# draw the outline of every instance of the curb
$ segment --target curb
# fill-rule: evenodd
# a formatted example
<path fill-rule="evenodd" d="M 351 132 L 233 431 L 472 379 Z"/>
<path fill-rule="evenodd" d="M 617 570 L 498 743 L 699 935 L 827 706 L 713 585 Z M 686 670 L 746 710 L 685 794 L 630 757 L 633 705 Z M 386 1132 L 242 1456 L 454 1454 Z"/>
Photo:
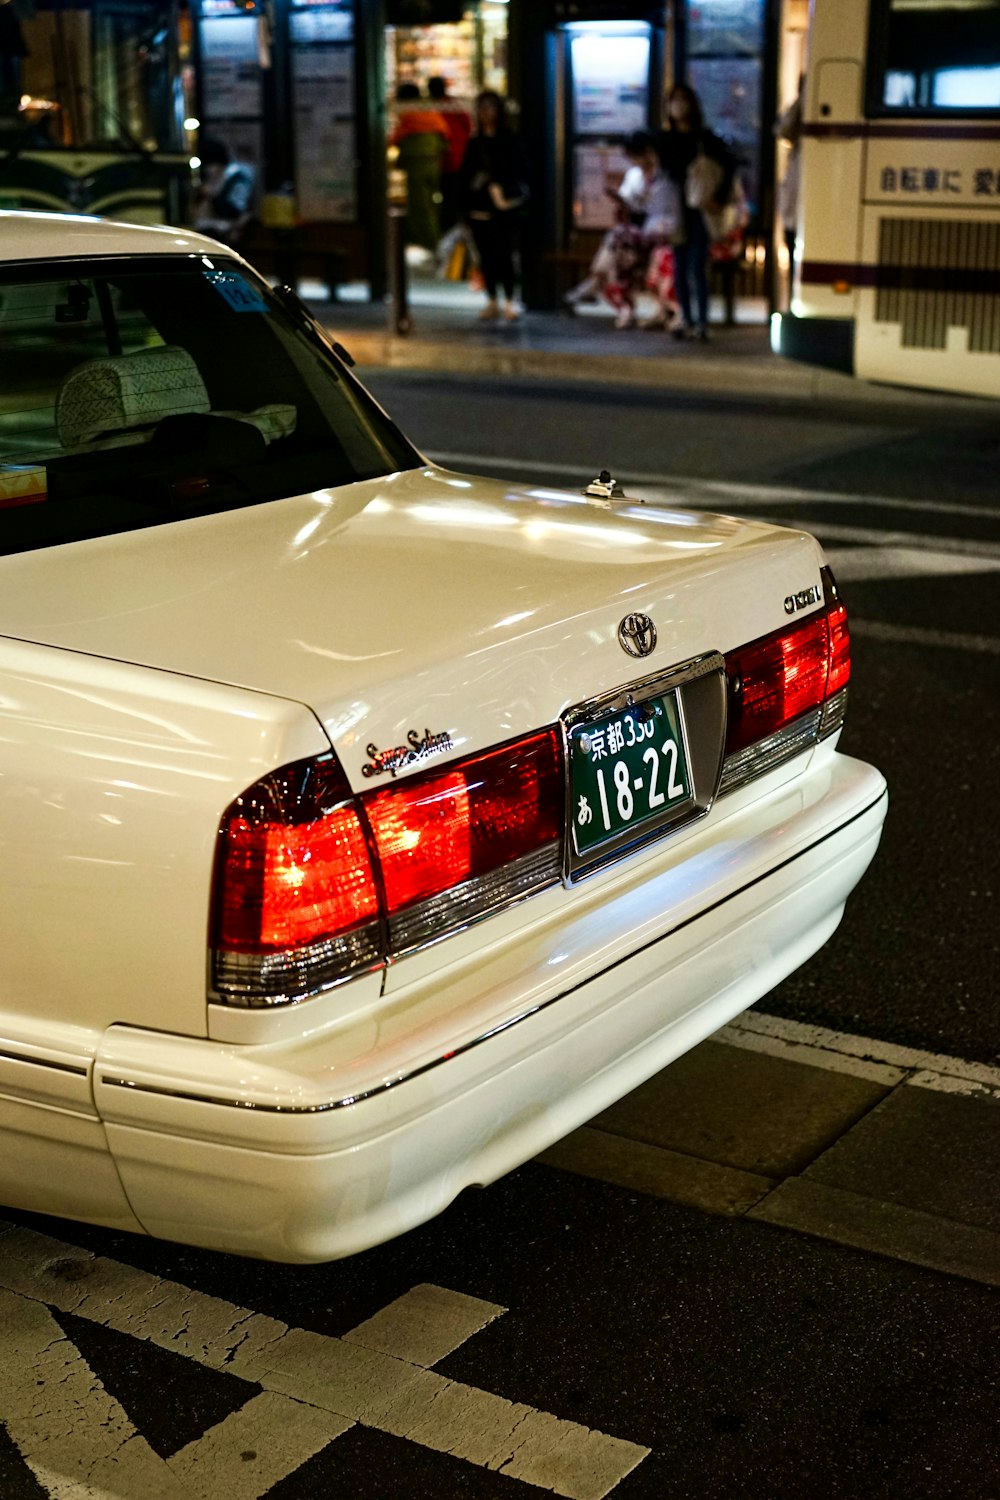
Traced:
<path fill-rule="evenodd" d="M 944 398 L 938 393 L 870 383 L 842 373 L 796 363 L 775 355 L 733 355 L 699 350 L 695 358 L 683 353 L 671 357 L 595 353 L 589 349 L 572 352 L 536 348 L 492 347 L 457 337 L 402 336 L 351 326 L 328 315 L 325 319 L 361 367 L 505 379 L 534 379 L 555 382 L 613 385 L 695 394 L 729 395 L 747 403 L 780 401 L 894 405 L 938 408 Z"/>
<path fill-rule="evenodd" d="M 993 1167 L 1000 1156 L 1000 1070 L 749 1011 L 536 1159 L 544 1164 L 717 1215 L 766 1224 L 1000 1289 L 1000 1222 L 992 1205 Z"/>

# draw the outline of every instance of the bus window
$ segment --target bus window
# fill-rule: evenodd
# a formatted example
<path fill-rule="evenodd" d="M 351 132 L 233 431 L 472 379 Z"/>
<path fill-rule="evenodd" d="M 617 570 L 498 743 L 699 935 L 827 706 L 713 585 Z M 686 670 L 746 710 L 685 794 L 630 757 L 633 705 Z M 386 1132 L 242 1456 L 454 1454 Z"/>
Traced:
<path fill-rule="evenodd" d="M 932 114 L 957 111 L 1000 111 L 1000 0 L 889 0 L 873 0 L 869 88 L 870 114 Z"/>

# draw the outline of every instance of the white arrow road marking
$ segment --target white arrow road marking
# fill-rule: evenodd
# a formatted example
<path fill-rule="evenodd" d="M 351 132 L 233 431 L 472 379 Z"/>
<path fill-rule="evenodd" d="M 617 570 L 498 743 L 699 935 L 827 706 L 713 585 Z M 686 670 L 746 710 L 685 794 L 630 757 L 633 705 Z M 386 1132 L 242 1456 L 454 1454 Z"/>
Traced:
<path fill-rule="evenodd" d="M 287 1474 L 357 1421 L 576 1500 L 602 1500 L 651 1450 L 443 1377 L 427 1368 L 505 1311 L 496 1305 L 430 1286 L 418 1286 L 341 1339 L 299 1329 L 40 1234 L 0 1222 L 0 1285 L 11 1292 L 9 1322 L 16 1327 L 40 1315 L 46 1320 L 44 1341 L 35 1336 L 36 1359 L 54 1335 L 79 1363 L 105 1402 L 110 1400 L 40 1303 L 90 1320 L 260 1386 L 264 1393 L 175 1455 L 163 1469 L 166 1484 L 181 1475 L 208 1499 L 254 1500 L 277 1481 L 270 1462 Z M 158 1500 L 161 1494 L 147 1482 L 108 1491 L 83 1483 L 73 1490 L 52 1488 L 49 1472 L 43 1480 L 55 1500 Z M 160 1464 L 115 1402 L 117 1430 L 126 1432 L 125 1448 L 113 1448 L 117 1462 L 132 1440 Z M 35 1442 L 28 1427 L 9 1424 L 12 1437 L 26 1457 Z M 239 1458 L 240 1453 L 272 1449 L 266 1473 Z M 38 1375 L 33 1363 L 16 1381 L 34 1390 Z M 163 1500 L 172 1500 L 178 1491 L 163 1489 Z"/>
<path fill-rule="evenodd" d="M 0 1290 L 0 1326 L 3 1330 L 3 1357 L 0 1366 L 0 1417 L 33 1474 L 54 1500 L 102 1500 L 106 1497 L 146 1497 L 150 1500 L 190 1500 L 188 1490 L 138 1432 L 121 1406 L 107 1391 L 43 1305 Z"/>

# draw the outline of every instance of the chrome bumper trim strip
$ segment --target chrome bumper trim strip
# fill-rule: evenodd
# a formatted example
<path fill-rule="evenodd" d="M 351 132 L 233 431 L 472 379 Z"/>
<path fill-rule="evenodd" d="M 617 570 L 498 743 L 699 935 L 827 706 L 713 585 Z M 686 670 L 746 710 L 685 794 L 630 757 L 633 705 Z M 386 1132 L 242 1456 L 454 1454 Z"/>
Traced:
<path fill-rule="evenodd" d="M 314 1105 L 280 1105 L 207 1095 L 196 1092 L 137 1082 L 126 1078 L 102 1075 L 101 1083 L 106 1086 L 192 1102 L 282 1115 L 315 1115 L 360 1104 L 418 1078 L 446 1062 L 468 1052 L 557 1003 L 579 989 L 577 985 L 511 1018 L 441 1057 L 359 1094 Z M 651 941 L 616 960 L 590 979 L 600 978 L 691 925 L 810 853 L 870 813 L 887 799 L 888 793 L 885 788 L 872 802 L 814 842 L 711 905 L 702 909 Z"/>

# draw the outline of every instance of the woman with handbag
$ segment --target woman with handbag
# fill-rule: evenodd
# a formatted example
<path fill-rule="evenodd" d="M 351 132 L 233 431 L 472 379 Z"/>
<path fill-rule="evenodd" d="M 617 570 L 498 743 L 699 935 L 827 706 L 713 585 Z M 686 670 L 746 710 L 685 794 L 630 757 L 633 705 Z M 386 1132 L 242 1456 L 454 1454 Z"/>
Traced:
<path fill-rule="evenodd" d="M 694 90 L 685 84 L 678 84 L 669 92 L 666 102 L 667 123 L 656 143 L 665 173 L 676 183 L 683 207 L 683 227 L 674 248 L 677 295 L 684 322 L 673 330 L 675 337 L 707 338 L 708 308 L 707 268 L 711 235 L 709 225 L 715 222 L 732 195 L 737 159 L 722 140 L 705 126 L 700 102 Z"/>

